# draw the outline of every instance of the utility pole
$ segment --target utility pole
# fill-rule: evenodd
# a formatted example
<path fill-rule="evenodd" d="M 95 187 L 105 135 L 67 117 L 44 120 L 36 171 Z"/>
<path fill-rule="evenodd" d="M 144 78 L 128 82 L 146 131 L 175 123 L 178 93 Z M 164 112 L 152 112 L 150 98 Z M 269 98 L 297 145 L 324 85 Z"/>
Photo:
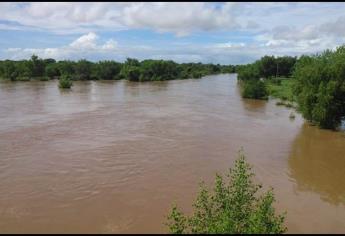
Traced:
<path fill-rule="evenodd" d="M 276 75 L 276 79 L 278 76 L 278 59 L 277 61 L 277 66 Z"/>

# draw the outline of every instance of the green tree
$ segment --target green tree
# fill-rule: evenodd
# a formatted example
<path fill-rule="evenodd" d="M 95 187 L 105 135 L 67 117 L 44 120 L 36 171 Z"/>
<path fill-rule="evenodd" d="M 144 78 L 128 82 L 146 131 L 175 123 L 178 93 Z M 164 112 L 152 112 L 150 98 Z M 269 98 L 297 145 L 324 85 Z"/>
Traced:
<path fill-rule="evenodd" d="M 105 80 L 119 79 L 119 74 L 121 70 L 122 66 L 121 63 L 116 62 L 112 61 L 100 61 L 93 66 L 92 78 L 100 79 Z"/>
<path fill-rule="evenodd" d="M 64 75 L 73 76 L 75 74 L 75 70 L 74 68 L 75 62 L 70 61 L 66 60 L 67 61 L 59 61 L 57 64 L 57 65 L 59 72 L 60 75 Z"/>
<path fill-rule="evenodd" d="M 50 78 L 52 78 L 60 76 L 60 74 L 59 67 L 57 63 L 52 63 L 48 64 L 45 68 L 45 75 L 49 77 Z"/>
<path fill-rule="evenodd" d="M 332 129 L 336 129 L 345 117 L 345 46 L 340 46 L 335 51 L 327 50 L 320 54 L 309 56 L 302 56 L 296 64 L 293 76 L 295 80 L 294 88 L 293 90 L 298 104 L 298 108 L 301 112 L 304 118 L 317 125 L 322 128 Z"/>
<path fill-rule="evenodd" d="M 37 55 L 32 55 L 29 65 L 30 70 L 32 78 L 33 77 L 37 77 L 44 76 L 45 70 L 45 66 L 44 61 L 36 56 Z"/>
<path fill-rule="evenodd" d="M 92 65 L 94 64 L 84 59 L 81 60 L 79 60 L 74 66 L 75 75 L 76 79 L 83 80 L 87 80 L 91 79 Z"/>
<path fill-rule="evenodd" d="M 239 152 L 239 157 L 235 162 L 234 168 L 229 170 L 228 176 L 229 181 L 224 181 L 223 176 L 217 174 L 214 187 L 212 193 L 207 189 L 204 184 L 200 184 L 200 191 L 193 206 L 195 210 L 191 216 L 185 216 L 174 204 L 168 216 L 166 224 L 168 226 L 170 233 L 178 234 L 187 233 L 209 233 L 232 234 L 253 233 L 268 234 L 273 233 L 277 234 L 286 232 L 287 228 L 284 225 L 285 216 L 276 214 L 273 204 L 275 200 L 272 188 L 258 197 L 257 195 L 261 185 L 255 184 L 253 180 L 254 174 L 251 169 L 251 166 L 247 163 L 243 152 Z"/>

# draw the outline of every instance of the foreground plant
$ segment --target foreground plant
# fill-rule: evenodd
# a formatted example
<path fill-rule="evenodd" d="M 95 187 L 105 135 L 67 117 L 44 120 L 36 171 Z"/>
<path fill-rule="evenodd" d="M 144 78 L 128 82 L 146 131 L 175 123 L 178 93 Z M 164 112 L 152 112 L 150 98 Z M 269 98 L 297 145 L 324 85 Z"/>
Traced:
<path fill-rule="evenodd" d="M 167 219 L 168 220 L 166 224 L 169 228 L 170 233 L 178 234 L 187 233 L 258 233 L 266 234 L 271 233 L 277 234 L 286 232 L 287 228 L 284 226 L 285 214 L 281 215 L 277 215 L 273 206 L 275 200 L 272 188 L 260 196 L 256 196 L 261 186 L 253 182 L 254 173 L 251 171 L 251 167 L 246 161 L 243 151 L 239 151 L 239 157 L 235 162 L 234 168 L 229 170 L 227 176 L 229 179 L 225 183 L 222 176 L 217 174 L 214 188 L 211 194 L 202 182 L 200 186 L 200 190 L 196 200 L 193 205 L 194 209 L 192 216 L 185 216 L 174 204 Z"/>

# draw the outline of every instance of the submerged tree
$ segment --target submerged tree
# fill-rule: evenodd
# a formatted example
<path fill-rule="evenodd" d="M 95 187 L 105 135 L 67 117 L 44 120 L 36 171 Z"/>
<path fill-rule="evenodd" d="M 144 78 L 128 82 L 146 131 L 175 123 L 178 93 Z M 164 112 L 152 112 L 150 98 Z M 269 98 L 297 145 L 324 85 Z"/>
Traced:
<path fill-rule="evenodd" d="M 235 162 L 234 168 L 229 170 L 228 176 L 229 181 L 224 181 L 223 177 L 217 174 L 214 188 L 212 194 L 202 182 L 200 187 L 200 191 L 194 204 L 194 211 L 192 216 L 186 216 L 174 205 L 171 210 L 166 225 L 169 227 L 170 233 L 180 234 L 185 233 L 219 233 L 224 234 L 231 233 L 258 233 L 262 234 L 275 233 L 284 233 L 287 229 L 284 225 L 285 216 L 276 214 L 273 204 L 275 200 L 272 188 L 261 196 L 257 196 L 258 191 L 262 186 L 253 182 L 254 173 L 251 171 L 251 167 L 246 161 L 244 154 L 240 150 L 239 157 Z"/>

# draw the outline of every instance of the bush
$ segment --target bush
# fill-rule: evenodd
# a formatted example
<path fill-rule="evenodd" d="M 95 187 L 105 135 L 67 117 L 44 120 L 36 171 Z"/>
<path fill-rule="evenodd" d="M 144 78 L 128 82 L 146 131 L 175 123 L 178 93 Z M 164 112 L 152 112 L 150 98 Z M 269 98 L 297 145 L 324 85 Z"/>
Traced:
<path fill-rule="evenodd" d="M 212 193 L 207 190 L 204 184 L 201 184 L 200 191 L 194 204 L 194 212 L 192 216 L 185 216 L 174 204 L 171 210 L 170 214 L 167 218 L 167 225 L 171 233 L 176 233 L 180 234 L 185 233 L 224 233 L 229 234 L 236 233 L 258 233 L 262 234 L 275 233 L 284 233 L 287 229 L 284 225 L 285 215 L 276 215 L 274 207 L 272 205 L 275 200 L 272 188 L 260 196 L 256 196 L 258 191 L 261 187 L 261 185 L 254 184 L 253 180 L 254 174 L 241 151 L 239 157 L 235 162 L 234 168 L 229 170 L 228 178 L 229 182 L 224 182 L 223 177 L 217 174 L 214 188 Z"/>
<path fill-rule="evenodd" d="M 245 81 L 242 81 L 242 96 L 243 98 L 258 99 L 267 99 L 268 97 L 268 92 L 264 83 L 265 82 L 263 82 L 259 80 L 249 80 Z"/>
<path fill-rule="evenodd" d="M 73 84 L 71 80 L 68 76 L 64 75 L 60 77 L 59 82 L 59 88 L 66 89 L 67 89 L 71 88 Z"/>

